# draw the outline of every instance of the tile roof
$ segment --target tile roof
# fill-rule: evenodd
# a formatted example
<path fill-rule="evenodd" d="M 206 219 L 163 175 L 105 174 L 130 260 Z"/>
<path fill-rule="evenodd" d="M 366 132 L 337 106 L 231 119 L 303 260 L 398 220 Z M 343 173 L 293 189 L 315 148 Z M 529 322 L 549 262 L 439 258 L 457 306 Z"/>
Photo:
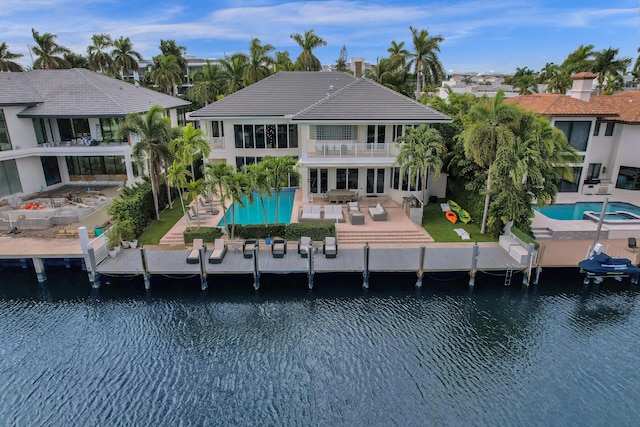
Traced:
<path fill-rule="evenodd" d="M 85 69 L 72 69 L 68 70 L 34 70 L 21 73 L 22 86 L 28 86 L 31 92 L 38 94 L 41 101 L 36 105 L 27 108 L 19 114 L 19 117 L 36 118 L 54 117 L 58 118 L 107 117 L 120 117 L 130 113 L 142 113 L 148 111 L 150 107 L 157 104 L 167 108 L 173 108 L 190 104 L 189 102 L 148 89 L 140 87 Z"/>
<path fill-rule="evenodd" d="M 608 119 L 625 123 L 640 123 L 640 91 L 635 90 L 633 91 L 626 91 L 610 95 L 605 95 L 592 97 L 590 102 L 595 104 L 615 110 L 618 114 L 617 116 L 605 117 Z"/>
<path fill-rule="evenodd" d="M 5 106 L 14 105 L 33 105 L 44 101 L 42 98 L 25 80 L 23 72 L 0 72 L 0 105 Z"/>
<path fill-rule="evenodd" d="M 573 98 L 569 96 L 560 94 L 532 94 L 530 95 L 522 95 L 506 99 L 505 102 L 514 103 L 522 107 L 526 110 L 549 116 L 613 116 L 617 115 L 616 110 L 606 106 Z"/>
<path fill-rule="evenodd" d="M 282 72 L 273 75 L 190 114 L 192 118 L 291 116 L 296 121 L 390 121 L 435 122 L 450 121 L 449 117 L 385 87 L 366 79 L 357 79 L 349 74 L 337 72 Z"/>

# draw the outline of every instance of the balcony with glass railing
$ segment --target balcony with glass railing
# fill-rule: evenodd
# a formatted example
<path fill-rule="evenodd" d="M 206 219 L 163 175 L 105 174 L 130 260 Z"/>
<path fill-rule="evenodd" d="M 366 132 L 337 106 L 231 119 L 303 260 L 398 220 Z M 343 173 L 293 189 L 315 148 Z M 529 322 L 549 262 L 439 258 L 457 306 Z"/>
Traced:
<path fill-rule="evenodd" d="M 394 144 L 390 143 L 364 143 L 356 141 L 344 142 L 346 141 L 315 141 L 311 140 L 308 145 L 307 156 L 315 158 L 357 158 L 380 157 L 388 157 L 395 156 Z"/>
<path fill-rule="evenodd" d="M 217 150 L 224 149 L 225 144 L 224 143 L 224 137 L 218 137 L 206 136 L 205 138 L 209 144 L 211 150 Z"/>

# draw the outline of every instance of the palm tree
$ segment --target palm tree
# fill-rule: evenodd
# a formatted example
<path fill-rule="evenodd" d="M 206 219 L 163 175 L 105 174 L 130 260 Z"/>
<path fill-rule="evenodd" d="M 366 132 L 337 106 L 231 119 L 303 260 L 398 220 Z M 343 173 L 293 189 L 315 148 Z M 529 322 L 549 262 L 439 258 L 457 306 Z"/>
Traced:
<path fill-rule="evenodd" d="M 113 42 L 111 36 L 105 33 L 93 34 L 91 39 L 93 44 L 87 47 L 87 52 L 89 56 L 89 60 L 94 69 L 103 74 L 107 71 L 112 69 L 113 60 L 107 50 L 113 46 Z"/>
<path fill-rule="evenodd" d="M 581 72 L 591 71 L 593 66 L 594 49 L 594 45 L 590 44 L 585 46 L 581 44 L 576 50 L 570 53 L 560 66 L 571 74 Z"/>
<path fill-rule="evenodd" d="M 504 103 L 504 92 L 500 90 L 493 99 L 485 99 L 474 105 L 464 119 L 465 125 L 459 137 L 463 142 L 466 156 L 471 159 L 481 167 L 488 170 L 485 192 L 485 203 L 481 228 L 481 233 L 485 234 L 488 211 L 491 195 L 491 183 L 492 167 L 499 147 L 512 141 L 515 137 L 513 129 L 521 112 L 513 105 Z"/>
<path fill-rule="evenodd" d="M 171 95 L 176 85 L 182 83 L 182 72 L 175 56 L 171 55 L 168 56 L 161 55 L 154 57 L 154 67 L 150 74 L 151 79 L 159 88 L 163 89 L 164 93 Z"/>
<path fill-rule="evenodd" d="M 183 55 L 186 53 L 187 48 L 183 46 L 178 46 L 175 40 L 162 40 L 161 38 L 159 47 L 162 56 L 174 56 L 176 59 L 176 61 L 180 68 L 180 83 L 182 82 L 182 78 L 186 75 L 187 66 L 187 62 Z"/>
<path fill-rule="evenodd" d="M 275 62 L 275 72 L 286 71 L 292 71 L 294 68 L 294 63 L 291 61 L 289 51 L 277 51 L 275 54 L 276 57 Z"/>
<path fill-rule="evenodd" d="M 513 83 L 513 87 L 518 89 L 518 93 L 521 95 L 527 95 L 539 92 L 538 88 L 538 84 L 536 78 L 532 75 L 523 75 L 516 79 Z"/>
<path fill-rule="evenodd" d="M 291 156 L 281 156 L 277 157 L 269 156 L 265 156 L 262 161 L 266 170 L 268 177 L 269 183 L 275 194 L 276 211 L 275 216 L 274 223 L 277 223 L 279 212 L 279 196 L 283 189 L 289 185 L 289 177 L 299 177 L 299 173 L 297 167 L 297 161 Z"/>
<path fill-rule="evenodd" d="M 263 162 L 254 164 L 245 166 L 248 182 L 248 193 L 251 194 L 255 191 L 258 192 L 258 196 L 264 216 L 264 221 L 265 225 L 268 225 L 268 221 L 267 212 L 265 206 L 265 198 L 271 196 L 271 188 L 268 175 L 267 170 Z"/>
<path fill-rule="evenodd" d="M 196 178 L 193 163 L 197 156 L 200 156 L 204 158 L 208 157 L 210 153 L 210 147 L 208 143 L 203 137 L 204 133 L 202 129 L 195 129 L 191 123 L 182 128 L 180 137 L 172 140 L 170 146 L 172 151 L 178 159 L 184 163 L 191 165 L 191 173 L 193 178 Z"/>
<path fill-rule="evenodd" d="M 226 189 L 226 185 L 230 178 L 234 173 L 234 168 L 230 165 L 224 162 L 218 163 L 207 163 L 205 166 L 205 174 L 208 188 L 211 190 L 212 194 L 220 199 L 221 205 L 223 212 L 224 227 L 228 234 L 231 235 L 228 225 L 227 216 L 227 207 L 226 203 L 229 199 Z"/>
<path fill-rule="evenodd" d="M 33 66 L 34 69 L 59 69 L 66 68 L 70 65 L 64 59 L 59 56 L 71 52 L 67 48 L 57 44 L 55 40 L 57 36 L 50 33 L 45 33 L 41 35 L 34 29 L 32 27 L 32 35 L 36 45 L 30 49 L 36 57 Z"/>
<path fill-rule="evenodd" d="M 81 68 L 90 69 L 90 66 L 88 58 L 82 55 L 71 52 L 63 54 L 64 61 L 68 64 L 68 68 Z"/>
<path fill-rule="evenodd" d="M 138 61 L 143 59 L 140 53 L 133 50 L 133 45 L 129 37 L 120 37 L 113 42 L 114 49 L 111 51 L 111 55 L 113 62 L 114 71 L 119 72 L 123 79 L 131 73 L 131 72 L 138 71 L 139 67 Z"/>
<path fill-rule="evenodd" d="M 592 71 L 598 74 L 598 86 L 601 91 L 603 88 L 606 76 L 611 75 L 614 82 L 615 80 L 615 76 L 622 76 L 625 72 L 627 68 L 631 63 L 632 59 L 630 58 L 621 58 L 617 57 L 619 50 L 610 47 L 594 53 L 594 59 Z"/>
<path fill-rule="evenodd" d="M 212 64 L 208 59 L 201 69 L 194 72 L 191 77 L 194 83 L 187 91 L 187 96 L 190 100 L 207 104 L 215 101 L 219 95 L 223 94 L 224 78 L 221 67 L 216 64 Z"/>
<path fill-rule="evenodd" d="M 422 191 L 423 203 L 427 204 L 428 178 L 428 173 L 429 169 L 433 170 L 435 178 L 439 176 L 444 164 L 443 157 L 446 150 L 442 136 L 436 129 L 430 128 L 423 124 L 416 128 L 407 128 L 406 134 L 397 138 L 396 141 L 401 148 L 396 161 L 400 165 L 402 172 L 409 170 L 418 172 L 423 180 Z"/>
<path fill-rule="evenodd" d="M 181 162 L 174 160 L 172 166 L 169 167 L 167 171 L 167 178 L 171 186 L 177 188 L 183 213 L 187 221 L 188 226 L 191 227 L 190 221 L 187 215 L 182 191 L 187 185 L 187 179 L 190 173 L 187 169 L 185 164 Z"/>
<path fill-rule="evenodd" d="M 276 50 L 272 44 L 261 45 L 259 38 L 253 38 L 250 44 L 248 61 L 244 71 L 244 83 L 248 86 L 261 80 L 270 75 L 270 68 L 274 61 L 274 59 L 268 55 Z"/>
<path fill-rule="evenodd" d="M 554 63 L 547 63 L 540 72 L 539 77 L 539 82 L 547 85 L 546 90 L 547 93 L 553 93 L 564 94 L 572 87 L 572 81 L 570 73 L 565 69 Z"/>
<path fill-rule="evenodd" d="M 637 85 L 640 81 L 640 47 L 636 50 L 638 51 L 638 55 L 634 63 L 633 69 L 631 73 L 633 77 L 633 82 Z"/>
<path fill-rule="evenodd" d="M 245 71 L 248 61 L 248 57 L 242 53 L 235 53 L 228 59 L 219 60 L 222 68 L 222 74 L 226 83 L 226 95 L 236 92 L 244 87 L 244 77 Z"/>
<path fill-rule="evenodd" d="M 445 39 L 440 35 L 430 36 L 427 29 L 418 30 L 412 26 L 409 26 L 412 33 L 412 38 L 414 49 L 412 55 L 415 59 L 415 69 L 417 84 L 416 93 L 416 97 L 419 97 L 422 91 L 422 73 L 425 72 L 425 83 L 430 82 L 435 85 L 444 75 L 443 67 L 438 58 L 436 52 L 440 52 L 440 45 Z"/>
<path fill-rule="evenodd" d="M 164 115 L 165 111 L 164 108 L 158 105 L 154 105 L 149 110 L 144 117 L 136 113 L 128 114 L 120 131 L 125 134 L 133 134 L 137 135 L 138 140 L 133 147 L 132 152 L 133 157 L 139 161 L 146 160 L 151 182 L 156 219 L 160 219 L 160 212 L 158 198 L 160 167 L 162 159 L 170 158 L 169 142 L 172 136 L 172 132 L 169 118 Z"/>
<path fill-rule="evenodd" d="M 186 189 L 187 190 L 186 197 L 193 201 L 197 203 L 198 197 L 204 193 L 206 188 L 204 179 L 200 179 L 196 180 L 192 180 L 187 182 Z M 200 231 L 200 215 L 197 215 L 197 227 Z"/>
<path fill-rule="evenodd" d="M 404 48 L 405 42 L 398 43 L 395 41 L 391 41 L 391 47 L 386 50 L 390 55 L 390 60 L 394 63 L 398 63 L 404 67 L 407 63 L 407 59 L 411 56 L 411 52 Z"/>
<path fill-rule="evenodd" d="M 603 86 L 604 94 L 607 95 L 611 95 L 615 93 L 623 90 L 624 84 L 623 76 L 619 74 L 611 74 L 607 73 L 605 79 Z"/>
<path fill-rule="evenodd" d="M 247 195 L 247 175 L 241 172 L 237 172 L 226 178 L 224 183 L 228 197 L 231 202 L 231 239 L 235 239 L 235 208 L 236 204 L 242 207 L 245 207 L 244 198 L 243 196 Z"/>
<path fill-rule="evenodd" d="M 304 36 L 298 33 L 291 34 L 290 36 L 300 47 L 302 51 L 295 62 L 296 68 L 303 71 L 320 71 L 322 67 L 320 60 L 313 54 L 313 50 L 327 44 L 326 40 L 315 34 L 313 29 L 304 32 Z"/>
<path fill-rule="evenodd" d="M 8 46 L 6 42 L 2 42 L 0 45 L 0 71 L 7 72 L 19 72 L 23 71 L 22 66 L 11 60 L 23 57 L 23 55 L 10 52 L 8 49 Z"/>

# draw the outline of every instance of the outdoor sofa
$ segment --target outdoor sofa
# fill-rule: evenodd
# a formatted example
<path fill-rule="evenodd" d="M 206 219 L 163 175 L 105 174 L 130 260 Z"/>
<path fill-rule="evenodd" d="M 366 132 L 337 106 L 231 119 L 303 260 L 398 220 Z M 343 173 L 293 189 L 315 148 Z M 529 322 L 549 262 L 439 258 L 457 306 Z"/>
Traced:
<path fill-rule="evenodd" d="M 377 205 L 373 207 L 369 207 L 368 211 L 373 221 L 386 221 L 387 219 L 387 212 L 384 208 L 379 202 Z"/>

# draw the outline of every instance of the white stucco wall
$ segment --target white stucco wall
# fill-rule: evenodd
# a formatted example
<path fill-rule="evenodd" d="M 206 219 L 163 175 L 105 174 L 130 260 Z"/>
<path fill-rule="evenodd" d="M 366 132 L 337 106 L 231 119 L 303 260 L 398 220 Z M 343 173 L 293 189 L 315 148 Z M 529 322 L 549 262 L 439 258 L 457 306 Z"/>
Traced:
<path fill-rule="evenodd" d="M 21 149 L 35 147 L 37 146 L 36 138 L 34 129 L 32 119 L 20 118 L 16 114 L 24 110 L 25 106 L 18 106 L 16 107 L 2 107 L 7 125 L 11 142 L 14 149 Z"/>
<path fill-rule="evenodd" d="M 621 124 L 617 123 L 616 126 L 616 131 L 619 131 L 619 140 L 617 154 L 611 170 L 610 178 L 612 183 L 615 183 L 618 176 L 620 166 L 640 167 L 640 124 Z"/>
<path fill-rule="evenodd" d="M 39 191 L 43 188 L 46 188 L 45 179 L 42 169 L 42 165 L 39 157 L 33 157 L 29 157 L 16 159 L 16 163 L 23 191 L 23 194 L 28 194 Z"/>

